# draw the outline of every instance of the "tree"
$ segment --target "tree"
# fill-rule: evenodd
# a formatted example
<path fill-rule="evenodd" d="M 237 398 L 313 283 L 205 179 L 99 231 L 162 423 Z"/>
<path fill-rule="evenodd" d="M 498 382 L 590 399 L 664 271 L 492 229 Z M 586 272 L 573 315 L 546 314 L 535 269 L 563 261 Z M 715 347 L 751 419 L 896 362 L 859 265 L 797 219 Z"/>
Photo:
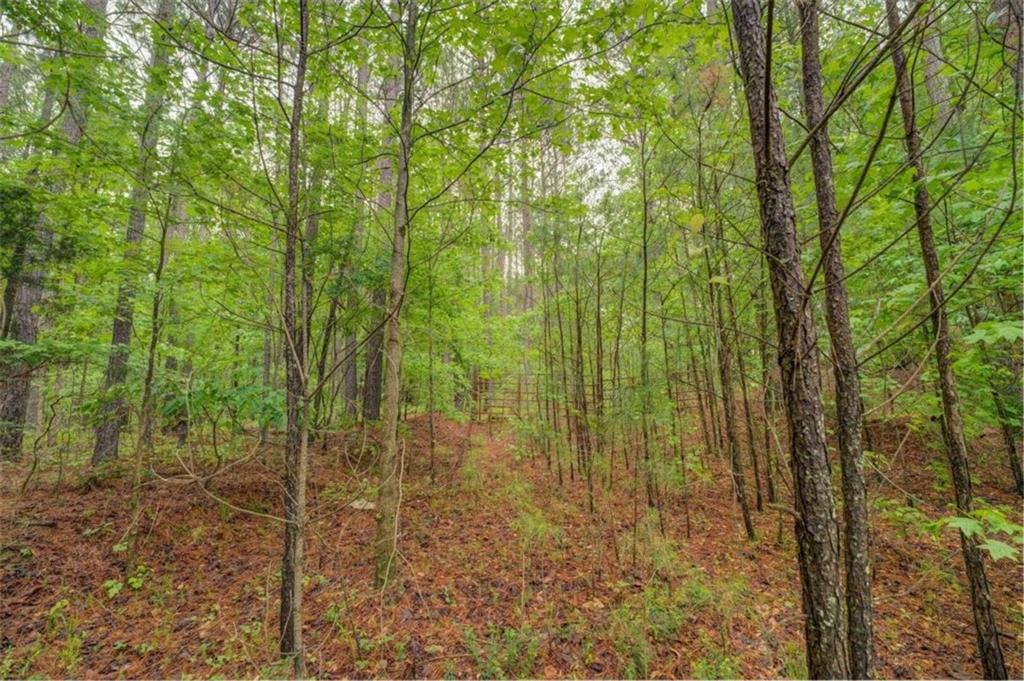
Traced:
<path fill-rule="evenodd" d="M 154 29 L 150 61 L 147 71 L 147 84 L 141 111 L 138 154 L 137 179 L 132 189 L 125 242 L 125 258 L 130 264 L 139 257 L 141 244 L 144 237 L 154 174 L 157 166 L 157 148 L 166 97 L 170 83 L 168 69 L 171 51 L 169 44 L 160 40 Z M 128 404 L 123 391 L 129 368 L 128 364 L 133 325 L 135 293 L 134 275 L 129 269 L 123 273 L 119 284 L 112 326 L 111 344 L 104 384 L 105 398 L 98 417 L 92 460 L 94 466 L 117 458 L 121 433 L 128 419 Z M 161 24 L 168 23 L 175 10 L 175 0 L 159 0 L 155 20 Z"/>
<path fill-rule="evenodd" d="M 42 301 L 46 290 L 47 258 L 53 255 L 54 229 L 44 212 L 38 212 L 31 230 L 25 225 L 18 232 L 10 263 L 5 274 L 7 281 L 4 293 L 4 322 L 0 338 L 13 340 L 27 347 L 37 343 L 40 323 L 37 307 Z M 29 364 L 16 363 L 2 368 L 7 377 L 0 385 L 0 459 L 15 460 L 20 458 L 31 387 L 33 367 Z M 70 149 L 79 145 L 85 130 L 89 114 L 82 102 L 82 92 L 90 75 L 89 70 L 85 69 L 75 75 L 64 106 L 61 131 Z M 86 0 L 86 20 L 80 23 L 80 39 L 86 49 L 101 43 L 105 29 L 106 0 Z M 40 119 L 46 128 L 50 121 L 56 93 L 49 84 L 44 97 Z M 66 190 L 66 179 L 56 181 L 52 189 L 54 195 Z"/>
<path fill-rule="evenodd" d="M 867 505 L 863 471 L 863 419 L 857 360 L 852 338 L 839 231 L 841 224 L 836 202 L 831 156 L 823 100 L 821 66 L 819 54 L 818 0 L 803 0 L 797 4 L 800 17 L 804 99 L 808 128 L 813 131 L 810 147 L 818 211 L 819 237 L 825 282 L 826 315 L 836 389 L 837 435 L 842 476 L 843 512 L 845 531 L 843 544 L 850 661 L 850 672 L 854 678 L 871 678 L 873 664 L 870 546 Z"/>
<path fill-rule="evenodd" d="M 917 127 L 911 80 L 901 39 L 897 38 L 891 51 L 902 118 L 908 161 L 913 171 L 915 221 L 927 284 L 939 390 L 942 402 L 943 434 L 952 479 L 957 511 L 964 516 L 973 509 L 973 496 L 967 449 L 952 356 L 952 344 L 941 270 L 930 220 L 932 201 L 928 188 L 921 141 Z M 991 592 L 977 538 L 960 531 L 960 538 L 963 557 L 969 581 L 979 654 L 985 678 L 1008 678 L 999 635 L 992 608 Z M 891 33 L 896 34 L 902 22 L 895 0 L 886 0 L 886 17 Z"/>
<path fill-rule="evenodd" d="M 409 225 L 409 162 L 412 151 L 413 102 L 417 60 L 417 32 L 418 11 L 417 0 L 410 0 L 399 7 L 397 17 L 402 37 L 401 91 L 394 217 L 394 227 L 385 330 L 385 346 L 382 360 L 385 366 L 383 410 L 384 448 L 381 456 L 376 541 L 377 559 L 375 577 L 377 585 L 383 587 L 388 581 L 396 555 L 397 544 L 401 465 L 398 437 L 401 353 L 401 311 L 405 294 L 406 272 L 406 242 Z"/>
<path fill-rule="evenodd" d="M 846 678 L 851 676 L 847 656 L 847 637 L 839 563 L 839 535 L 826 448 L 823 413 L 815 348 L 817 343 L 813 318 L 804 300 L 805 280 L 801 265 L 788 165 L 778 110 L 770 77 L 770 48 L 760 23 L 760 11 L 756 0 L 732 0 L 733 22 L 738 40 L 761 213 L 762 236 L 767 255 L 775 310 L 782 395 L 787 414 L 793 482 L 795 526 L 800 570 L 808 671 L 812 678 Z"/>

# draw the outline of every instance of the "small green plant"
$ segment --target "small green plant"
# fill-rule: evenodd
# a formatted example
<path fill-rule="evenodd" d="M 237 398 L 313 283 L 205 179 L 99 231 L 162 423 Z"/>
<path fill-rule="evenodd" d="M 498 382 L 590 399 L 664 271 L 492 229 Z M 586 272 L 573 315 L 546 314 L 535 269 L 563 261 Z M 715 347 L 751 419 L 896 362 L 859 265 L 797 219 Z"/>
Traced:
<path fill-rule="evenodd" d="M 464 643 L 476 666 L 477 671 L 482 677 L 494 679 L 531 677 L 540 647 L 541 640 L 529 627 L 515 628 L 490 626 L 487 638 L 482 644 L 473 628 L 467 628 L 464 633 Z"/>
<path fill-rule="evenodd" d="M 936 526 L 930 518 L 915 506 L 904 505 L 893 499 L 878 496 L 872 503 L 879 515 L 895 527 L 903 540 L 912 535 L 922 537 L 934 537 Z"/>
<path fill-rule="evenodd" d="M 479 492 L 483 490 L 484 486 L 484 475 L 480 468 L 479 461 L 479 455 L 475 448 L 470 448 L 466 453 L 464 459 L 461 472 L 462 484 L 463 489 L 468 492 Z"/>
<path fill-rule="evenodd" d="M 82 535 L 87 538 L 102 533 L 108 533 L 112 531 L 112 527 L 110 522 L 104 522 L 97 526 L 88 528 L 87 528 L 82 531 Z"/>
<path fill-rule="evenodd" d="M 691 608 L 697 610 L 702 609 L 714 602 L 715 595 L 708 584 L 703 572 L 698 569 L 691 569 L 679 588 L 685 603 Z"/>
<path fill-rule="evenodd" d="M 59 647 L 58 658 L 66 675 L 73 676 L 79 667 L 81 656 L 82 637 L 77 631 L 77 625 L 70 613 L 71 608 L 69 599 L 60 599 L 47 611 L 46 626 L 47 639 L 52 640 L 63 638 L 63 642 Z"/>
<path fill-rule="evenodd" d="M 73 676 L 79 667 L 81 660 L 82 637 L 76 633 L 72 633 L 65 637 L 64 644 L 60 647 L 59 658 L 63 669 L 68 676 Z"/>
<path fill-rule="evenodd" d="M 614 646 L 619 655 L 626 660 L 625 668 L 623 674 L 626 679 L 648 678 L 649 674 L 650 664 L 654 657 L 655 653 L 653 646 L 648 639 L 646 624 L 636 611 L 628 606 L 622 606 L 612 612 L 610 620 L 610 635 Z"/>
<path fill-rule="evenodd" d="M 68 619 L 67 613 L 70 607 L 70 602 L 66 599 L 60 599 L 49 610 L 47 616 L 47 625 L 46 627 L 47 633 L 51 634 L 59 630 L 63 630 L 67 627 Z"/>
<path fill-rule="evenodd" d="M 117 597 L 124 588 L 123 582 L 111 579 L 112 580 L 106 580 L 103 584 L 103 588 L 108 598 L 113 599 Z"/>
<path fill-rule="evenodd" d="M 127 578 L 127 585 L 133 590 L 138 591 L 144 586 L 147 576 L 150 572 L 149 568 L 143 564 L 139 564 L 136 568 L 135 572 Z"/>
<path fill-rule="evenodd" d="M 648 567 L 653 574 L 664 579 L 675 577 L 681 574 L 681 565 L 678 544 L 661 533 L 657 511 L 650 508 L 639 524 L 636 538 L 638 555 Z"/>
<path fill-rule="evenodd" d="M 649 586 L 641 593 L 628 598 L 612 612 L 610 619 L 610 636 L 617 651 L 627 661 L 623 674 L 628 678 L 647 678 L 650 674 L 650 666 L 655 656 L 654 643 L 669 641 L 676 637 L 688 615 L 704 607 L 713 600 L 713 595 L 704 583 L 701 573 L 694 570 L 692 576 L 686 580 L 681 588 L 672 590 L 666 584 L 658 583 Z"/>
<path fill-rule="evenodd" d="M 987 552 L 994 561 L 1007 560 L 1021 562 L 1024 543 L 1024 526 L 1010 520 L 1009 517 L 1017 517 L 1016 512 L 1003 506 L 990 505 L 979 499 L 977 508 L 966 515 L 949 517 L 940 521 L 942 526 L 954 528 L 977 541 L 980 548 Z"/>
<path fill-rule="evenodd" d="M 800 645 L 791 641 L 785 644 L 782 662 L 783 672 L 783 676 L 789 679 L 806 679 L 808 677 L 805 652 Z"/>
<path fill-rule="evenodd" d="M 709 640 L 706 635 L 702 634 L 701 640 L 706 654 L 693 664 L 692 676 L 696 679 L 734 679 L 740 677 L 740 666 L 737 658 Z"/>

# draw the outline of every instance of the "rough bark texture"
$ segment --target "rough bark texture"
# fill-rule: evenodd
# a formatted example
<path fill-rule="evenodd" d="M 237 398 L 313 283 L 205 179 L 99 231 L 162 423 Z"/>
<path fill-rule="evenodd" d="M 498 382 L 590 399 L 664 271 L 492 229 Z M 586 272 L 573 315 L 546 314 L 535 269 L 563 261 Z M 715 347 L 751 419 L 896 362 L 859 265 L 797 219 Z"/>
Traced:
<path fill-rule="evenodd" d="M 363 393 L 362 416 L 364 421 L 377 421 L 380 417 L 380 410 L 382 395 L 382 359 L 385 330 L 383 326 L 372 330 L 366 344 Z M 372 292 L 371 300 L 374 307 L 381 310 L 382 315 L 387 313 L 386 306 L 386 292 L 382 290 Z"/>
<path fill-rule="evenodd" d="M 111 345 L 104 383 L 105 400 L 99 414 L 92 460 L 93 465 L 117 458 L 121 432 L 128 419 L 128 405 L 121 392 L 127 376 L 129 352 L 133 326 L 135 287 L 132 274 L 126 272 L 119 285 L 112 327 Z M 155 37 L 152 47 L 149 75 L 143 107 L 143 119 L 139 150 L 139 179 L 132 188 L 126 240 L 125 260 L 130 262 L 138 257 L 146 225 L 146 211 L 149 200 L 165 92 L 161 71 L 166 68 L 170 54 L 169 45 Z M 157 20 L 164 24 L 173 15 L 175 2 L 171 0 L 160 0 L 157 12 Z"/>
<path fill-rule="evenodd" d="M 821 68 L 819 53 L 818 0 L 802 0 L 798 5 L 801 27 L 803 86 L 808 127 L 818 131 L 811 137 L 810 148 L 819 217 L 819 232 L 826 289 L 825 304 L 836 390 L 837 432 L 841 467 L 845 532 L 844 557 L 846 572 L 846 597 L 850 663 L 850 672 L 854 678 L 871 678 L 873 663 L 870 547 L 867 506 L 863 472 L 863 420 L 857 362 L 850 327 L 848 301 L 844 278 L 832 162 L 824 113 Z"/>
<path fill-rule="evenodd" d="M 345 363 L 343 376 L 344 386 L 343 390 L 346 407 L 346 414 L 350 417 L 355 417 L 358 409 L 358 340 L 355 334 L 350 334 L 345 338 L 344 349 Z"/>
<path fill-rule="evenodd" d="M 739 45 L 755 164 L 764 245 L 767 252 L 778 334 L 778 354 L 790 441 L 796 533 L 801 580 L 808 673 L 813 678 L 847 678 L 850 674 L 847 657 L 847 640 L 839 561 L 839 534 L 827 455 L 816 353 L 816 334 L 809 306 L 804 306 L 804 275 L 801 267 L 794 209 L 780 119 L 773 88 L 768 79 L 766 41 L 757 0 L 732 0 L 733 17 Z"/>
<path fill-rule="evenodd" d="M 721 302 L 716 295 L 715 308 L 719 346 L 718 360 L 721 390 L 730 466 L 734 492 L 740 507 L 746 535 L 751 540 L 756 539 L 745 489 L 745 480 L 739 450 L 739 438 L 737 430 L 731 371 L 731 346 L 723 325 Z"/>
<path fill-rule="evenodd" d="M 938 382 L 943 410 L 943 431 L 958 513 L 962 515 L 972 511 L 973 497 L 967 450 L 953 366 L 952 349 L 939 261 L 930 219 L 931 200 L 926 183 L 926 175 L 920 137 L 917 127 L 911 79 L 901 41 L 893 45 L 892 54 L 909 163 L 914 171 L 914 203 L 917 229 L 928 287 Z M 976 538 L 961 533 L 961 546 L 970 589 L 979 653 L 985 678 L 1007 678 L 1007 673 L 991 603 L 991 595 L 981 551 Z M 899 11 L 895 0 L 885 0 L 889 31 L 896 32 L 900 24 Z"/>
<path fill-rule="evenodd" d="M 284 547 L 281 566 L 280 637 L 280 650 L 283 657 L 290 659 L 293 676 L 302 677 L 305 672 L 302 630 L 302 587 L 304 563 L 304 531 L 305 521 L 308 439 L 308 402 L 306 392 L 307 332 L 300 295 L 304 295 L 297 267 L 299 240 L 300 143 L 307 56 L 309 12 L 306 0 L 299 0 L 300 29 L 298 38 L 296 69 L 289 126 L 288 197 L 285 230 L 285 248 L 283 268 L 283 325 L 285 333 L 286 403 L 285 470 L 284 506 L 285 510 Z"/>
<path fill-rule="evenodd" d="M 380 482 L 376 538 L 376 560 L 375 582 L 380 588 L 386 585 L 393 568 L 397 550 L 397 544 L 401 465 L 398 441 L 401 353 L 400 316 L 405 291 L 406 237 L 409 219 L 407 199 L 409 179 L 409 158 L 412 142 L 412 102 L 415 73 L 417 6 L 413 0 L 407 6 L 404 27 L 403 83 L 400 120 L 393 244 L 385 336 L 386 342 L 384 356 L 385 372 L 383 410 L 383 426 L 384 446 L 380 462 Z"/>
<path fill-rule="evenodd" d="M 0 460 L 20 460 L 31 385 L 32 367 L 25 364 L 12 365 L 5 362 L 0 368 L 5 373 L 0 391 Z M 8 338 L 27 345 L 35 344 L 38 335 L 39 321 L 33 308 L 42 300 L 43 286 L 42 281 L 43 271 L 34 268 L 21 276 L 21 281 L 14 294 L 11 308 Z"/>
<path fill-rule="evenodd" d="M 36 343 L 40 327 L 36 307 L 44 300 L 47 253 L 53 239 L 53 233 L 45 215 L 40 215 L 36 221 L 35 234 L 14 249 L 12 266 L 4 294 L 4 317 L 1 337 L 29 345 Z M 21 455 L 25 423 L 31 391 L 32 367 L 25 365 L 12 366 L 5 363 L 0 368 L 0 460 L 18 460 Z M 68 92 L 67 110 L 62 121 L 62 133 L 69 146 L 77 146 L 84 132 L 86 117 L 81 101 L 81 85 L 75 84 Z M 85 5 L 91 17 L 81 25 L 82 34 L 91 39 L 102 38 L 105 28 L 106 0 L 86 0 Z M 51 117 L 56 97 L 63 94 L 48 89 L 44 96 L 40 122 L 48 121 Z M 2 95 L 5 100 L 10 96 L 9 81 L 2 85 Z M 55 194 L 64 191 L 63 182 L 58 182 L 51 189 Z M 6 71 L 8 79 L 14 71 Z"/>
<path fill-rule="evenodd" d="M 388 302 L 388 291 L 382 287 L 373 291 L 372 304 L 378 308 L 385 319 L 385 324 L 374 330 L 368 339 L 366 347 L 366 367 L 364 379 L 363 412 L 363 421 L 375 421 L 379 419 L 382 398 L 383 352 L 386 330 L 386 317 L 389 313 Z M 393 162 L 390 154 L 383 154 L 378 162 L 380 189 L 377 199 L 378 220 L 385 220 L 388 212 L 392 210 L 393 171 Z M 386 80 L 383 87 L 383 95 L 385 110 L 390 112 L 398 96 L 399 81 L 393 77 Z"/>

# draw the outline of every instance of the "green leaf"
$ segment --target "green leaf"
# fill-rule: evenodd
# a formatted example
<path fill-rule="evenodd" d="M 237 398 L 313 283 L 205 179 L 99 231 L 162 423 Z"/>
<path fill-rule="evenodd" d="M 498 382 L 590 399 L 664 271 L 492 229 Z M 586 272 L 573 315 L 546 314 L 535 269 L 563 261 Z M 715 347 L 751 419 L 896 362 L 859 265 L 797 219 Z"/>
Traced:
<path fill-rule="evenodd" d="M 113 599 L 120 593 L 123 588 L 123 583 L 117 580 L 108 580 L 103 583 L 103 587 L 109 599 Z"/>
<path fill-rule="evenodd" d="M 947 519 L 946 524 L 960 531 L 968 537 L 981 534 L 983 530 L 982 523 L 973 518 L 962 516 L 958 516 Z"/>
<path fill-rule="evenodd" d="M 993 539 L 988 539 L 981 543 L 980 547 L 989 553 L 993 560 L 997 561 L 1006 558 L 1019 560 L 1021 555 L 1019 551 L 1006 543 Z"/>

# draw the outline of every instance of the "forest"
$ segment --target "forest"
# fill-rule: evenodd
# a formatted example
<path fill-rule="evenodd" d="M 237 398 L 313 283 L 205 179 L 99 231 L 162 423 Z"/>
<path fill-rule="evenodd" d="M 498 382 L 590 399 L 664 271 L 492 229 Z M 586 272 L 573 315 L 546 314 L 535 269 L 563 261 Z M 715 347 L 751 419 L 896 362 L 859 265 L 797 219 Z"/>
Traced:
<path fill-rule="evenodd" d="M 1024 237 L 1021 206 L 1022 0 L 0 0 L 0 678 L 1020 678 L 1024 673 L 1022 404 Z"/>

